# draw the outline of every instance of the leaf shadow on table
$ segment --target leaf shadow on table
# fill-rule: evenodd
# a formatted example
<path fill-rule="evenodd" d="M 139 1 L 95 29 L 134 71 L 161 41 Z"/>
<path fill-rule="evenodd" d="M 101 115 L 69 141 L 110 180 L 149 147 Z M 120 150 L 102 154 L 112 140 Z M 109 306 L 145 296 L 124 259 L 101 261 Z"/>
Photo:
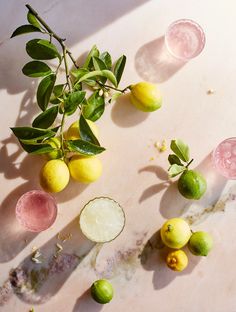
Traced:
<path fill-rule="evenodd" d="M 159 181 L 161 180 L 162 182 L 149 186 L 148 188 L 144 190 L 139 199 L 139 203 L 141 203 L 160 192 L 166 188 L 168 188 L 172 183 L 173 182 L 169 179 L 167 171 L 165 171 L 162 167 L 154 165 L 148 165 L 148 166 L 141 168 L 138 172 L 141 174 L 145 172 L 153 173 L 156 176 Z"/>
<path fill-rule="evenodd" d="M 118 98 L 114 104 L 112 104 L 111 117 L 114 123 L 120 127 L 129 128 L 127 127 L 132 127 L 142 122 L 149 117 L 149 113 L 145 112 L 143 112 L 134 107 L 130 101 L 129 96 L 129 94 L 125 94 L 118 97 Z"/>
<path fill-rule="evenodd" d="M 52 238 L 44 245 L 38 249 L 40 255 L 36 258 L 43 263 L 34 263 L 32 260 L 32 254 L 28 256 L 21 262 L 17 268 L 13 269 L 10 273 L 9 278 L 13 287 L 14 292 L 21 300 L 30 304 L 42 304 L 48 301 L 58 292 L 75 269 L 82 265 L 87 255 L 96 247 L 96 243 L 94 243 L 85 238 L 79 229 L 78 222 L 78 218 L 76 218 L 56 235 Z"/>
<path fill-rule="evenodd" d="M 160 230 L 159 230 L 152 235 L 145 245 L 140 255 L 140 261 L 143 268 L 148 271 L 153 271 L 153 276 L 152 280 L 154 289 L 161 289 L 168 286 L 175 278 L 180 278 L 185 275 L 191 274 L 197 265 L 201 261 L 201 257 L 194 256 L 188 251 L 187 247 L 182 248 L 186 253 L 188 257 L 189 261 L 187 268 L 181 272 L 177 272 L 173 271 L 167 267 L 165 260 L 170 249 L 164 246 L 162 242 L 160 234 Z"/>
<path fill-rule="evenodd" d="M 208 207 L 215 204 L 218 200 L 226 184 L 227 179 L 218 174 L 213 166 L 211 158 L 211 154 L 208 154 L 198 166 L 193 170 L 196 170 L 203 174 L 206 179 L 207 183 L 207 190 L 201 199 L 197 200 L 189 200 L 185 198 L 179 193 L 177 185 L 177 181 L 171 184 L 166 190 L 161 199 L 160 206 L 160 212 L 162 216 L 168 219 L 175 217 L 179 217 L 187 213 L 190 208 L 195 205 L 198 207 Z M 202 218 L 202 215 L 198 216 Z"/>
<path fill-rule="evenodd" d="M 135 67 L 138 74 L 141 78 L 147 81 L 155 83 L 161 83 L 168 80 L 170 78 L 186 64 L 187 62 L 178 59 L 172 56 L 168 51 L 165 44 L 165 40 L 164 36 L 158 38 L 143 45 L 137 52 L 135 58 Z"/>
<path fill-rule="evenodd" d="M 99 30 L 113 22 L 134 9 L 144 4 L 150 0 L 113 1 L 107 0 L 100 1 L 99 4 L 96 0 L 92 0 L 85 2 L 82 0 L 68 0 L 65 5 L 65 1 L 53 1 L 41 0 L 40 3 L 36 0 L 32 0 L 31 4 L 46 21 L 57 34 L 67 39 L 67 44 L 69 48 L 95 33 Z M 34 34 L 29 34 L 9 39 L 13 31 L 18 27 L 26 23 L 26 18 L 27 10 L 22 1 L 14 2 L 10 1 L 6 3 L 0 2 L 0 8 L 2 12 L 4 11 L 6 16 L 11 16 L 14 11 L 14 19 L 3 19 L 5 23 L 1 30 L 2 37 L 0 43 L 0 65 L 1 69 L 0 76 L 0 89 L 6 89 L 9 94 L 16 94 L 27 89 L 31 83 L 31 79 L 22 75 L 21 69 L 26 62 L 31 61 L 25 51 L 25 43 L 32 38 L 41 37 L 40 33 Z M 58 16 L 63 16 L 67 18 L 58 18 Z M 13 61 L 17 58 L 17 62 Z"/>
<path fill-rule="evenodd" d="M 74 307 L 72 312 L 97 312 L 102 310 L 103 306 L 103 305 L 96 303 L 92 298 L 90 293 L 90 289 L 89 289 L 83 293 L 77 300 Z"/>

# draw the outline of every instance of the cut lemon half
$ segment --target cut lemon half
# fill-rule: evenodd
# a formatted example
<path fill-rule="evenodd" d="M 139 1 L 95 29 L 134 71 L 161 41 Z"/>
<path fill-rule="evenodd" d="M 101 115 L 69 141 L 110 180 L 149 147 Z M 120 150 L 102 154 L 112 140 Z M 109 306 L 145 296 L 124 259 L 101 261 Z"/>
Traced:
<path fill-rule="evenodd" d="M 115 239 L 122 231 L 124 227 L 125 223 L 125 215 L 123 210 L 117 202 L 112 199 L 105 197 L 100 197 L 92 200 L 86 204 L 81 212 L 80 217 L 80 227 L 82 232 L 86 237 L 92 241 L 99 243 L 103 243 L 108 242 Z"/>

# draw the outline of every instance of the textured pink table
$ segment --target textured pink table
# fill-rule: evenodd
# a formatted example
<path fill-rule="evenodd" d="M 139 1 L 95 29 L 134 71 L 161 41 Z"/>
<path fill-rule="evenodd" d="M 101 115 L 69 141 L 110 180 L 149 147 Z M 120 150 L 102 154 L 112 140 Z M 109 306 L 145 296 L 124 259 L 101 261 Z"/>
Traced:
<path fill-rule="evenodd" d="M 214 147 L 225 138 L 235 136 L 236 97 L 235 92 L 236 55 L 235 32 L 235 1 L 192 0 L 166 1 L 125 0 L 117 1 L 102 0 L 78 1 L 74 0 L 64 1 L 31 1 L 32 6 L 39 10 L 57 32 L 66 38 L 74 54 L 80 56 L 95 43 L 102 50 L 109 50 L 114 57 L 126 54 L 128 60 L 123 85 L 147 79 L 160 84 L 164 98 L 163 109 L 149 115 L 136 111 L 125 98 L 107 108 L 99 124 L 101 142 L 108 150 L 100 156 L 104 166 L 102 178 L 97 182 L 86 187 L 71 181 L 66 191 L 56 196 L 59 204 L 59 215 L 55 224 L 52 228 L 38 235 L 22 231 L 15 221 L 14 210 L 16 201 L 24 192 L 39 187 L 36 173 L 44 161 L 40 158 L 27 155 L 20 150 L 16 140 L 11 134 L 9 127 L 27 125 L 37 113 L 34 96 L 36 86 L 20 72 L 28 58 L 24 50 L 24 44 L 30 36 L 9 41 L 8 37 L 17 26 L 25 22 L 24 0 L 1 2 L 0 53 L 0 114 L 1 118 L 0 147 L 0 182 L 1 187 L 0 230 L 0 281 L 2 286 L 8 279 L 10 270 L 15 267 L 31 270 L 31 280 L 21 294 L 5 294 L 6 304 L 0 307 L 0 311 L 23 312 L 34 306 L 36 312 L 93 312 L 97 311 L 126 312 L 160 311 L 165 312 L 236 312 L 236 269 L 235 265 L 236 251 L 235 210 L 236 182 L 228 182 L 216 174 L 212 168 L 209 155 Z M 191 222 L 193 228 L 209 231 L 214 236 L 215 246 L 208 258 L 190 257 L 189 269 L 179 274 L 166 269 L 163 259 L 166 251 L 162 247 L 156 233 L 166 218 L 184 216 Z M 127 219 L 126 227 L 121 236 L 113 242 L 103 246 L 95 246 L 83 237 L 78 228 L 78 215 L 85 202 L 96 196 L 109 196 L 117 200 L 124 208 Z M 154 147 L 155 142 L 164 139 L 168 142 L 175 137 L 180 138 L 189 143 L 195 166 L 206 176 L 208 183 L 207 193 L 202 200 L 195 202 L 185 200 L 176 192 L 176 184 L 168 182 L 166 172 L 168 150 L 160 155 Z M 207 40 L 206 47 L 199 57 L 186 64 L 176 62 L 166 56 L 163 50 L 163 35 L 169 23 L 180 18 L 193 18 L 205 29 Z M 115 298 L 109 305 L 101 306 L 92 301 L 87 291 L 92 282 L 99 277 L 109 278 L 115 287 Z M 30 258 L 33 246 L 40 248 L 44 258 L 42 265 L 33 264 Z M 56 248 L 55 243 L 63 244 L 63 250 L 57 260 L 51 260 Z M 72 234 L 72 238 L 62 243 L 58 235 Z M 206 93 L 210 88 L 216 91 L 210 95 Z M 5 283 L 5 288 L 1 288 L 1 298 L 7 287 Z M 18 269 L 17 274 L 23 278 L 22 271 Z"/>

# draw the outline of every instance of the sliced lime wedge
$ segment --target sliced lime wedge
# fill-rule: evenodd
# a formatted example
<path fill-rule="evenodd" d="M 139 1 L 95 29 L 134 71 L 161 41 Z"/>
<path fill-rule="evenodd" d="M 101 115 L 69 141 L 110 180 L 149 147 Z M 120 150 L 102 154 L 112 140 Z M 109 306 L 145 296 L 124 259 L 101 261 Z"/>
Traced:
<path fill-rule="evenodd" d="M 116 238 L 122 231 L 124 227 L 125 223 L 125 215 L 123 210 L 117 202 L 112 199 L 105 197 L 99 197 L 101 198 L 96 198 L 90 201 L 86 204 L 81 212 L 80 217 L 80 227 L 83 234 L 89 239 L 95 242 L 99 243 L 103 243 L 108 242 Z"/>

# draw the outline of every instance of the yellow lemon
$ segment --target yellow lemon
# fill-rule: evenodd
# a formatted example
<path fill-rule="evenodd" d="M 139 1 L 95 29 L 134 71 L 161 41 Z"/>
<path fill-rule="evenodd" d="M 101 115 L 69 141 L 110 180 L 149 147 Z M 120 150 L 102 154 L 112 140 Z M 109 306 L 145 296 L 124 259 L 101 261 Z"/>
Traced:
<path fill-rule="evenodd" d="M 146 82 L 140 82 L 136 84 L 131 86 L 130 89 L 131 89 L 130 98 L 133 105 L 140 110 L 146 112 L 151 112 L 156 110 L 160 108 L 162 104 L 162 98 L 160 92 L 156 86 L 156 85 Z"/>
<path fill-rule="evenodd" d="M 165 222 L 161 229 L 161 237 L 164 244 L 169 247 L 175 249 L 179 249 L 186 245 L 188 242 L 190 238 L 191 234 L 191 230 L 188 224 L 184 219 L 180 218 L 172 218 Z"/>
<path fill-rule="evenodd" d="M 72 123 L 68 129 L 65 135 L 66 140 L 76 140 L 80 139 L 79 126 L 79 124 L 77 120 L 76 122 Z M 86 120 L 95 137 L 98 137 L 98 128 L 95 123 L 89 120 Z"/>
<path fill-rule="evenodd" d="M 70 160 L 68 165 L 69 167 L 70 173 L 73 179 L 80 182 L 85 183 L 90 183 L 95 181 L 101 176 L 102 172 L 102 164 L 100 160 L 94 156 L 90 157 L 74 155 Z"/>
<path fill-rule="evenodd" d="M 177 251 L 169 252 L 166 259 L 167 266 L 171 269 L 175 271 L 182 271 L 187 267 L 188 263 L 188 258 L 185 252 L 181 250 L 175 250 Z"/>
<path fill-rule="evenodd" d="M 63 160 L 59 159 L 52 159 L 54 160 L 49 160 L 42 168 L 40 172 L 40 183 L 43 189 L 47 192 L 52 192 L 54 193 L 62 191 L 67 185 L 70 177 L 69 170 L 66 164 Z"/>
<path fill-rule="evenodd" d="M 46 153 L 46 155 L 48 158 L 49 159 L 55 159 L 62 158 L 61 142 L 60 138 L 57 137 L 53 138 L 52 138 L 45 141 L 45 143 L 49 144 L 54 148 L 56 149 L 48 153 Z"/>

